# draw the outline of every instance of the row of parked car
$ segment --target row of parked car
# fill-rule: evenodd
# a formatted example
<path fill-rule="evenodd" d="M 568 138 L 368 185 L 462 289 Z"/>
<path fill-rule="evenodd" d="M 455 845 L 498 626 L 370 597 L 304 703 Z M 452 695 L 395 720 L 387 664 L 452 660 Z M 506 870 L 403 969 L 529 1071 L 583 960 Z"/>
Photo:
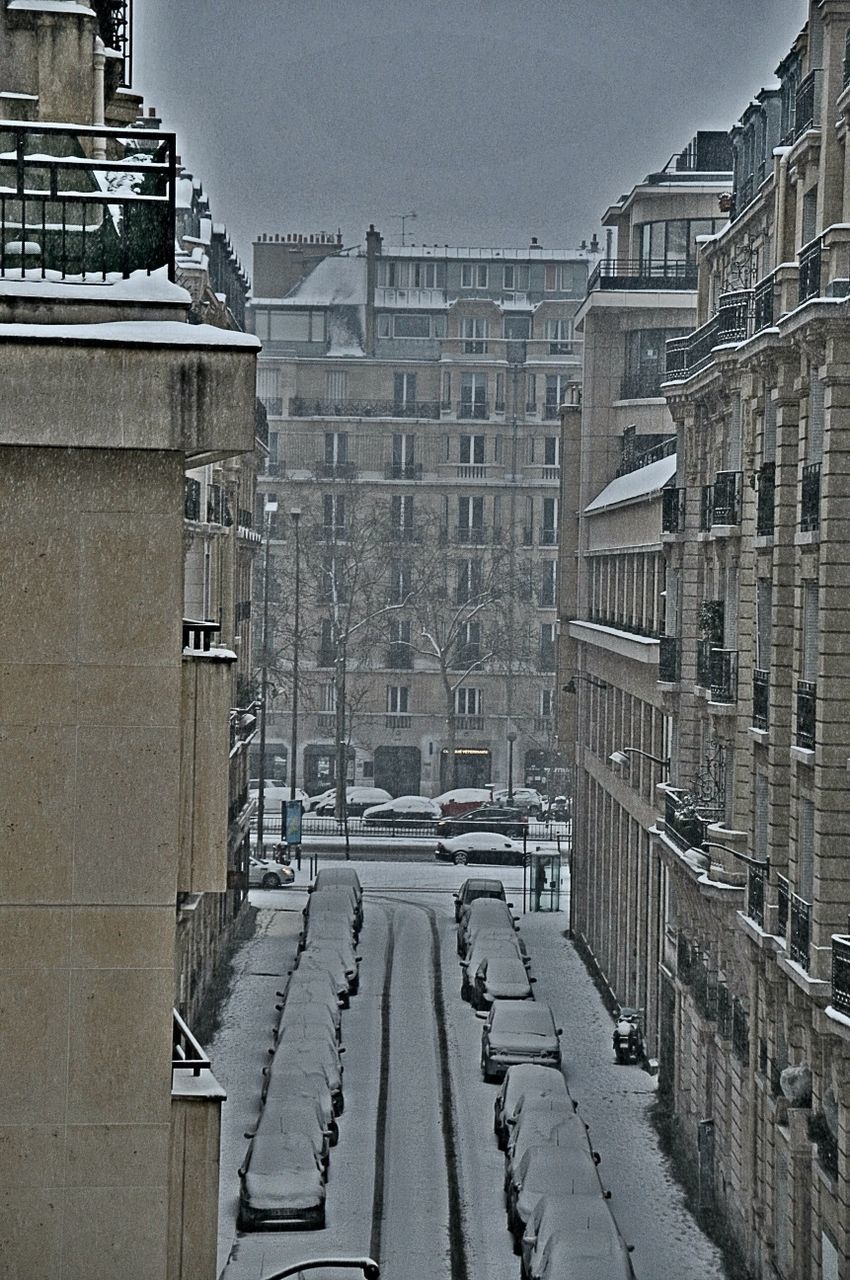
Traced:
<path fill-rule="evenodd" d="M 240 1172 L 240 1195 L 237 1228 L 242 1231 L 324 1227 L 325 1223 L 325 1189 L 331 1148 L 338 1138 L 337 1117 L 344 1111 L 341 1030 L 341 1013 L 359 987 L 359 957 L 355 950 L 363 920 L 362 891 L 356 872 L 349 867 L 330 867 L 317 872 L 304 913 L 297 960 L 277 1009 L 280 1015 L 263 1080 L 261 1113 Z"/>
<path fill-rule="evenodd" d="M 462 993 L 485 1020 L 481 1043 L 481 1067 L 484 1081 L 502 1079 L 494 1107 L 494 1129 L 498 1145 L 505 1154 L 504 1194 L 509 1228 L 521 1261 L 521 1280 L 635 1280 L 629 1250 L 623 1240 L 598 1173 L 599 1155 L 592 1148 L 588 1131 L 569 1092 L 561 1066 L 561 1033 L 548 1006 L 534 1000 L 528 957 L 500 880 L 468 879 L 455 897 L 455 913 L 463 974 Z"/>
<path fill-rule="evenodd" d="M 459 819 L 467 812 L 482 806 L 507 807 L 513 816 L 511 820 L 565 821 L 569 818 L 570 806 L 566 796 L 547 798 L 532 787 L 516 787 L 511 790 L 483 788 L 455 788 L 432 799 L 419 795 L 404 795 L 393 797 L 381 787 L 349 786 L 346 790 L 347 817 L 362 817 L 364 826 L 375 827 L 399 825 L 408 826 L 431 826 L 439 821 Z M 334 787 L 311 797 L 299 787 L 292 798 L 290 788 L 267 783 L 265 787 L 265 803 L 276 810 L 291 798 L 300 800 L 305 814 L 314 814 L 318 817 L 334 817 L 337 794 Z M 256 795 L 258 782 L 255 778 L 251 785 Z"/>

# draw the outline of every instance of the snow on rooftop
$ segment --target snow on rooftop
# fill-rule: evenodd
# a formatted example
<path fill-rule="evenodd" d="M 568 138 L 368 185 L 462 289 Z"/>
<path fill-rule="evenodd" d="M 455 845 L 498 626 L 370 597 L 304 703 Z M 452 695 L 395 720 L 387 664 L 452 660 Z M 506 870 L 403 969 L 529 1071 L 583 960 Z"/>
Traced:
<path fill-rule="evenodd" d="M 65 301 L 139 301 L 190 305 L 191 299 L 186 290 L 168 279 L 167 268 L 163 267 L 152 272 L 136 271 L 126 278 L 119 273 L 109 273 L 105 280 L 98 277 L 87 278 L 62 276 L 61 272 L 47 270 L 43 276 L 40 268 L 26 270 L 22 273 L 0 277 L 0 299 L 7 297 L 60 298 Z"/>
<path fill-rule="evenodd" d="M 366 306 L 366 259 L 330 255 L 320 261 L 305 279 L 285 298 L 280 301 L 289 306 L 317 305 L 343 305 Z"/>
<path fill-rule="evenodd" d="M 86 5 L 74 2 L 74 0 L 8 0 L 7 8 L 11 10 L 23 10 L 82 15 L 96 17 L 95 11 Z"/>
<path fill-rule="evenodd" d="M 589 514 L 619 505 L 644 499 L 658 492 L 676 475 L 677 456 L 673 454 L 612 480 L 585 509 L 585 513 Z"/>
<path fill-rule="evenodd" d="M 0 343 L 10 340 L 61 343 L 81 343 L 89 345 L 131 345 L 246 348 L 259 351 L 261 343 L 254 335 L 207 325 L 195 325 L 174 321 L 122 321 L 110 323 L 78 324 L 0 324 Z"/>

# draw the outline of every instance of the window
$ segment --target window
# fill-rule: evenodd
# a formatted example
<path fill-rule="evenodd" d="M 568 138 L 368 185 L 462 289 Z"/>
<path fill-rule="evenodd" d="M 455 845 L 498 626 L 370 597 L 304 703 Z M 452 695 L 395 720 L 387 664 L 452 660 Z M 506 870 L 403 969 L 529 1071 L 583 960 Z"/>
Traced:
<path fill-rule="evenodd" d="M 326 534 L 332 530 L 336 535 L 345 531 L 345 496 L 337 494 L 323 494 L 323 522 Z"/>
<path fill-rule="evenodd" d="M 392 685 L 386 687 L 386 710 L 388 714 L 407 714 L 409 711 L 409 687 Z"/>
<path fill-rule="evenodd" d="M 462 263 L 461 268 L 461 287 L 485 289 L 488 287 L 488 266 L 484 264 Z"/>
<path fill-rule="evenodd" d="M 391 625 L 391 639 L 394 644 L 405 645 L 409 645 L 411 638 L 411 622 L 408 620 L 396 620 Z"/>
<path fill-rule="evenodd" d="M 770 670 L 771 660 L 772 632 L 772 581 L 767 578 L 758 578 L 757 583 L 756 606 L 757 610 L 756 645 L 756 666 L 759 670 L 766 671 Z"/>
<path fill-rule="evenodd" d="M 568 388 L 571 384 L 571 380 L 566 375 L 560 374 L 554 375 L 548 374 L 546 378 L 545 391 L 545 417 L 550 418 L 557 417 L 560 405 L 568 399 Z"/>
<path fill-rule="evenodd" d="M 460 529 L 481 529 L 483 525 L 483 497 L 458 497 L 458 524 Z"/>
<path fill-rule="evenodd" d="M 672 219 L 674 220 L 649 222 L 637 225 L 640 238 L 640 275 L 654 275 L 678 278 L 696 284 L 698 237 L 713 234 L 723 223 L 723 219 Z"/>
<path fill-rule="evenodd" d="M 394 532 L 408 538 L 412 535 L 413 525 L 413 496 L 409 495 L 391 497 L 391 522 Z"/>
<path fill-rule="evenodd" d="M 556 661 L 556 641 L 557 631 L 555 623 L 543 623 L 540 628 L 539 665 L 541 670 L 548 671 L 555 671 Z"/>
<path fill-rule="evenodd" d="M 572 297 L 583 297 L 586 289 L 587 277 L 587 268 L 584 262 L 561 263 L 558 274 L 558 286 L 560 291 Z"/>
<path fill-rule="evenodd" d="M 546 321 L 545 332 L 550 354 L 571 354 L 573 350 L 574 326 L 572 319 L 550 319 Z"/>
<path fill-rule="evenodd" d="M 508 292 L 521 291 L 527 291 L 529 282 L 528 265 L 519 263 L 515 264 L 504 263 L 502 281 L 504 291 Z"/>
<path fill-rule="evenodd" d="M 823 455 L 824 411 L 824 384 L 815 367 L 810 367 L 810 380 L 808 424 L 806 438 L 806 462 L 810 464 L 821 462 Z"/>
<path fill-rule="evenodd" d="M 272 310 L 265 308 L 258 308 L 254 314 L 255 331 L 261 341 L 282 342 L 302 342 L 323 343 L 325 339 L 325 317 L 323 312 L 318 311 Z"/>
<path fill-rule="evenodd" d="M 628 332 L 625 336 L 625 370 L 621 387 L 621 398 L 634 399 L 658 397 L 666 369 L 666 340 L 679 335 L 684 331 L 677 329 L 645 329 Z"/>
<path fill-rule="evenodd" d="M 336 688 L 334 682 L 322 682 L 319 687 L 319 704 L 321 713 L 326 714 L 331 714 L 335 713 L 336 707 Z"/>
<path fill-rule="evenodd" d="M 536 413 L 537 406 L 536 403 L 537 387 L 536 374 L 526 374 L 526 408 L 527 412 Z"/>
<path fill-rule="evenodd" d="M 541 567 L 540 588 L 538 599 L 539 606 L 543 608 L 555 608 L 557 603 L 557 560 L 551 560 L 543 563 Z"/>
<path fill-rule="evenodd" d="M 459 629 L 456 659 L 456 665 L 463 668 L 479 662 L 481 657 L 481 624 L 477 621 L 468 621 Z"/>
<path fill-rule="evenodd" d="M 376 332 L 378 338 L 391 338 L 391 333 L 392 317 L 390 313 L 382 312 L 377 314 L 376 319 Z"/>
<path fill-rule="evenodd" d="M 463 434 L 460 438 L 460 454 L 459 459 L 461 464 L 483 464 L 485 460 L 485 437 L 481 435 L 471 436 Z"/>
<path fill-rule="evenodd" d="M 451 403 L 451 372 L 445 371 L 442 377 L 442 406 L 446 407 L 450 407 Z"/>
<path fill-rule="evenodd" d="M 552 690 L 547 688 L 539 691 L 539 700 L 538 704 L 539 710 L 539 716 L 542 718 L 549 718 L 553 713 L 553 706 L 554 700 Z"/>
<path fill-rule="evenodd" d="M 802 631 L 801 680 L 815 683 L 817 676 L 818 650 L 818 624 L 819 590 L 817 580 L 807 579 L 802 582 Z"/>
<path fill-rule="evenodd" d="M 455 713 L 462 716 L 480 716 L 482 712 L 482 690 L 479 688 L 461 687 L 455 690 Z"/>
<path fill-rule="evenodd" d="M 475 602 L 482 594 L 482 565 L 479 559 L 467 559 L 459 562 L 457 573 L 456 604 Z"/>
<path fill-rule="evenodd" d="M 504 316 L 504 336 L 507 340 L 520 341 L 528 340 L 531 336 L 531 317 L 523 314 L 515 314 Z"/>
<path fill-rule="evenodd" d="M 544 289 L 549 292 L 554 291 L 557 287 L 557 268 L 555 264 L 546 264 L 544 274 Z"/>
<path fill-rule="evenodd" d="M 333 665 L 335 653 L 335 648 L 333 636 L 332 623 L 328 618 L 321 621 L 320 636 L 320 645 L 318 659 L 318 665 L 323 666 L 329 666 Z"/>
<path fill-rule="evenodd" d="M 462 317 L 462 336 L 464 340 L 464 350 L 466 354 L 486 353 L 487 349 L 488 324 L 486 320 L 476 317 Z"/>
<path fill-rule="evenodd" d="M 798 827 L 798 851 L 797 892 L 806 902 L 811 903 L 813 894 L 814 846 L 814 804 L 811 799 L 801 798 L 800 803 Z"/>
<path fill-rule="evenodd" d="M 320 585 L 321 598 L 327 602 L 334 600 L 340 603 L 346 603 L 349 598 L 348 593 L 349 577 L 346 566 L 339 561 L 334 549 L 330 549 L 323 555 Z"/>
<path fill-rule="evenodd" d="M 394 405 L 398 408 L 407 408 L 415 406 L 416 398 L 416 374 L 412 372 L 394 372 Z"/>
<path fill-rule="evenodd" d="M 461 380 L 461 390 L 460 417 L 484 419 L 488 416 L 486 398 L 486 378 L 485 374 L 463 373 Z"/>
<path fill-rule="evenodd" d="M 327 400 L 336 403 L 344 403 L 348 398 L 348 372 L 344 370 L 329 370 L 326 374 L 326 384 Z"/>
<path fill-rule="evenodd" d="M 541 535 L 541 545 L 556 545 L 557 541 L 558 517 L 558 502 L 557 498 L 545 497 L 542 502 L 543 512 Z"/>
<path fill-rule="evenodd" d="M 427 339 L 431 337 L 431 315 L 410 312 L 394 315 L 394 338 Z"/>
<path fill-rule="evenodd" d="M 348 432 L 336 433 L 326 432 L 324 438 L 324 458 L 326 465 L 330 467 L 343 466 L 348 462 Z"/>
<path fill-rule="evenodd" d="M 412 479 L 415 474 L 415 437 L 411 434 L 394 434 L 392 438 L 392 477 L 398 479 Z"/>
<path fill-rule="evenodd" d="M 505 264 L 503 268 L 503 289 L 511 291 L 516 288 L 515 281 L 515 268 L 513 264 Z"/>
<path fill-rule="evenodd" d="M 760 771 L 755 774 L 754 803 L 754 855 L 756 859 L 763 862 L 767 859 L 769 846 L 768 823 L 768 779 L 766 774 Z"/>
<path fill-rule="evenodd" d="M 392 288 L 436 288 L 437 266 L 436 262 L 401 261 L 385 260 L 379 263 L 379 282 L 382 286 Z"/>
<path fill-rule="evenodd" d="M 419 287 L 431 288 L 436 287 L 436 263 L 432 262 L 416 262 L 412 264 L 413 270 L 413 287 Z"/>
<path fill-rule="evenodd" d="M 559 467 L 559 455 L 560 441 L 558 436 L 548 436 L 544 438 L 544 455 L 543 462 L 545 467 Z"/>
<path fill-rule="evenodd" d="M 411 578 L 409 566 L 405 562 L 399 561 L 391 561 L 389 580 L 389 604 L 398 605 L 404 603 L 410 595 L 410 586 Z"/>

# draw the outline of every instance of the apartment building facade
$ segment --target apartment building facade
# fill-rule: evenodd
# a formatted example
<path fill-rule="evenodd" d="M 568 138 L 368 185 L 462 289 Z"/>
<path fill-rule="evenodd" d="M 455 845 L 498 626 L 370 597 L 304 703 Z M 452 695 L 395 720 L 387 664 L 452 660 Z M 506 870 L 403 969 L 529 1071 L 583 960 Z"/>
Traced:
<path fill-rule="evenodd" d="M 4 199 L 0 219 L 0 573 L 4 596 L 3 661 L 0 671 L 0 996 L 6 1032 L 0 1057 L 0 1255 L 8 1275 L 208 1277 L 215 1275 L 220 1088 L 190 1030 L 174 1011 L 179 903 L 184 896 L 228 890 L 228 786 L 234 650 L 217 644 L 218 629 L 197 618 L 182 626 L 185 583 L 185 473 L 254 450 L 256 339 L 231 329 L 188 323 L 192 297 L 176 283 L 176 148 L 173 134 L 140 126 L 140 100 L 131 91 L 128 5 L 0 4 L 0 92 Z"/>
<path fill-rule="evenodd" d="M 703 1200 L 719 1209 L 755 1275 L 810 1280 L 850 1276 L 850 1184 L 848 1180 L 850 885 L 846 847 L 848 768 L 850 749 L 847 559 L 850 290 L 850 158 L 846 146 L 850 104 L 850 4 L 812 0 L 806 25 L 777 69 L 777 83 L 757 94 L 730 135 L 735 157 L 728 226 L 705 247 L 700 267 L 698 328 L 668 344 L 666 394 L 677 429 L 677 472 L 664 535 L 668 582 L 681 604 L 668 628 L 674 649 L 664 697 L 679 726 L 664 816 L 652 839 L 670 882 L 669 952 L 663 964 L 670 991 L 664 1035 L 667 1090 L 684 1145 L 699 1171 Z"/>
<path fill-rule="evenodd" d="M 730 184 L 727 136 L 704 133 L 660 171 L 650 174 L 605 213 L 609 248 L 593 273 L 577 316 L 584 354 L 581 409 L 564 411 L 562 455 L 580 459 L 574 496 L 565 502 L 561 546 L 561 740 L 575 742 L 574 836 L 572 857 L 571 934 L 595 971 L 621 1005 L 644 1008 L 648 1053 L 657 1058 L 660 1001 L 659 972 L 667 889 L 665 873 L 650 836 L 658 817 L 656 786 L 668 773 L 673 729 L 659 681 L 659 663 L 665 654 L 670 601 L 662 543 L 662 507 L 676 471 L 676 432 L 664 396 L 666 339 L 687 331 L 696 316 L 697 255 L 701 241 L 725 223 L 718 199 Z"/>
<path fill-rule="evenodd" d="M 401 793 L 437 794 L 449 786 L 528 782 L 546 789 L 554 760 L 560 455 L 559 407 L 579 378 L 580 352 L 572 321 L 595 257 L 591 249 L 456 249 L 421 246 L 386 247 L 371 227 L 363 254 L 347 255 L 333 236 L 263 238 L 255 244 L 253 328 L 263 343 L 258 392 L 269 414 L 269 469 L 259 477 L 260 503 L 276 502 L 270 573 L 273 684 L 278 691 L 268 716 L 266 777 L 285 776 L 289 757 L 294 544 L 291 511 L 298 510 L 303 619 L 298 780 L 311 793 L 334 784 L 339 734 L 345 736 L 350 779 Z M 345 705 L 345 731 L 336 712 Z"/>

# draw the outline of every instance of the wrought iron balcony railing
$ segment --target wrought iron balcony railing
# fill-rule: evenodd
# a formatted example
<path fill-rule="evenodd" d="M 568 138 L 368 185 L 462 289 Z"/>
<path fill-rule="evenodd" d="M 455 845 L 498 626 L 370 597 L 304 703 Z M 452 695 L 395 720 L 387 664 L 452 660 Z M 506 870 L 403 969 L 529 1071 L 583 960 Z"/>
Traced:
<path fill-rule="evenodd" d="M 735 702 L 737 695 L 737 668 L 738 656 L 736 651 L 721 648 L 713 647 L 710 654 L 710 701 L 727 704 Z"/>
<path fill-rule="evenodd" d="M 821 462 L 805 464 L 802 470 L 800 504 L 800 531 L 816 531 L 820 525 Z"/>
<path fill-rule="evenodd" d="M 193 521 L 201 521 L 201 495 L 202 489 L 200 481 L 192 477 L 187 477 L 185 481 L 184 496 L 184 518 Z"/>
<path fill-rule="evenodd" d="M 809 968 L 810 938 L 811 904 L 795 894 L 791 894 L 790 901 L 790 927 L 789 948 L 791 959 L 808 972 Z"/>
<path fill-rule="evenodd" d="M 659 650 L 658 681 L 664 683 L 676 683 L 679 678 L 679 642 L 678 637 L 671 635 L 664 635 L 659 638 Z"/>
<path fill-rule="evenodd" d="M 454 540 L 456 544 L 482 546 L 487 545 L 492 537 L 495 541 L 498 530 L 480 525 L 459 525 L 454 528 Z"/>
<path fill-rule="evenodd" d="M 398 730 L 409 728 L 411 724 L 411 718 L 409 714 L 401 713 L 387 713 L 385 716 L 385 728 Z"/>
<path fill-rule="evenodd" d="M 695 290 L 697 286 L 697 268 L 696 263 L 668 261 L 664 259 L 607 259 L 597 264 L 588 281 L 588 293 L 598 290 Z"/>
<path fill-rule="evenodd" d="M 741 519 L 741 503 L 742 481 L 741 471 L 721 471 L 716 474 L 712 492 L 712 500 L 711 525 L 732 526 L 739 524 Z"/>
<path fill-rule="evenodd" d="M 747 337 L 753 301 L 753 290 L 742 290 L 721 295 L 718 304 L 718 342 L 742 341 Z"/>
<path fill-rule="evenodd" d="M 671 381 L 685 379 L 709 363 L 713 349 L 723 340 L 720 336 L 720 318 L 717 314 L 691 334 L 684 337 L 668 339 L 666 346 L 666 378 Z"/>
<path fill-rule="evenodd" d="M 809 243 L 801 249 L 798 256 L 799 268 L 799 300 L 801 304 L 810 299 L 821 295 L 822 243 L 822 237 L 819 237 Z"/>
<path fill-rule="evenodd" d="M 767 868 L 749 865 L 748 870 L 747 905 L 747 914 L 760 928 L 764 928 L 767 875 Z"/>
<path fill-rule="evenodd" d="M 823 71 L 820 67 L 811 71 L 800 83 L 796 95 L 794 134 L 796 139 L 809 129 L 818 126 L 820 121 L 820 106 Z"/>
<path fill-rule="evenodd" d="M 816 722 L 816 682 L 800 680 L 797 682 L 796 697 L 796 742 L 797 746 L 811 750 L 815 748 Z"/>
<path fill-rule="evenodd" d="M 746 1064 L 749 1057 L 749 1024 L 746 1011 L 738 999 L 732 996 L 732 1034 L 731 1038 L 733 1051 L 742 1063 Z"/>
<path fill-rule="evenodd" d="M 118 52 L 121 56 L 121 69 L 120 86 L 128 89 L 132 83 L 132 23 L 131 0 L 93 0 L 91 7 L 95 10 L 98 20 L 99 35 L 105 47 Z"/>
<path fill-rule="evenodd" d="M 753 331 L 758 334 L 762 329 L 772 326 L 774 321 L 774 297 L 775 275 L 771 273 L 757 284 L 754 291 L 753 314 Z"/>
<path fill-rule="evenodd" d="M 767 730 L 769 726 L 769 671 L 762 669 L 753 669 L 753 726 L 762 730 Z"/>
<path fill-rule="evenodd" d="M 777 927 L 779 936 L 784 940 L 786 938 L 789 914 L 790 892 L 788 881 L 785 877 L 777 875 Z"/>
<path fill-rule="evenodd" d="M 482 716 L 468 715 L 455 715 L 455 725 L 458 730 L 463 731 L 482 731 L 484 727 L 484 720 Z"/>
<path fill-rule="evenodd" d="M 438 401 L 401 402 L 389 399 L 345 399 L 333 400 L 296 396 L 289 399 L 289 416 L 298 418 L 305 417 L 358 417 L 373 418 L 384 417 L 440 419 L 440 406 Z"/>
<path fill-rule="evenodd" d="M 711 681 L 711 656 L 713 644 L 710 638 L 703 638 L 697 643 L 696 664 L 696 684 L 701 688 L 709 689 Z"/>
<path fill-rule="evenodd" d="M 418 481 L 422 479 L 423 472 L 423 468 L 421 464 L 416 464 L 412 463 L 389 463 L 385 465 L 385 479 L 390 480 Z"/>
<path fill-rule="evenodd" d="M 756 532 L 758 536 L 772 536 L 775 528 L 775 462 L 763 462 L 758 474 L 757 491 Z"/>
<path fill-rule="evenodd" d="M 487 420 L 490 416 L 489 405 L 487 401 L 475 401 L 462 399 L 457 406 L 457 415 L 459 419 L 468 419 Z"/>
<path fill-rule="evenodd" d="M 832 935 L 832 997 L 831 1002 L 834 1008 L 850 1017 L 850 935 Z"/>
<path fill-rule="evenodd" d="M 662 532 L 669 533 L 679 533 L 684 531 L 685 523 L 685 497 L 686 491 L 683 487 L 675 488 L 665 488 L 662 492 Z"/>
<path fill-rule="evenodd" d="M 175 279 L 175 215 L 176 159 L 175 134 L 143 130 L 36 123 L 4 122 L 0 128 L 0 277 L 35 271 L 42 277 L 73 283 L 116 274 L 126 278 L 135 271 L 151 272 L 166 267 L 169 280 Z"/>

